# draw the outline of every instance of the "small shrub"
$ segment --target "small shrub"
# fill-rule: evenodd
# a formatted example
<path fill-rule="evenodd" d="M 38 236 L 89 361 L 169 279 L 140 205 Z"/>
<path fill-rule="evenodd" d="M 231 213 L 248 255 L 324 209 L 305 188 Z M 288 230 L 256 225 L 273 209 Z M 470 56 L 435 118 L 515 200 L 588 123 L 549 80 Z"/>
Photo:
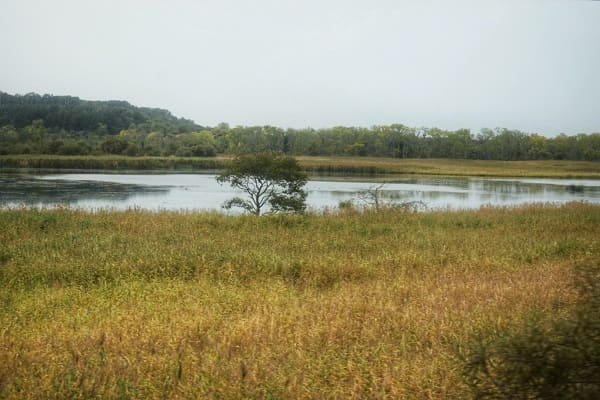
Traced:
<path fill-rule="evenodd" d="M 466 358 L 466 380 L 475 399 L 600 399 L 600 267 L 579 268 L 576 286 L 579 292 L 579 300 L 572 318 L 544 323 L 534 318 L 521 330 L 515 334 L 506 335 L 488 344 L 477 343 Z"/>
<path fill-rule="evenodd" d="M 341 200 L 343 201 L 339 201 L 338 205 L 339 209 L 344 210 L 350 210 L 354 208 L 354 204 L 352 200 Z"/>
<path fill-rule="evenodd" d="M 124 155 L 130 156 L 130 157 L 139 155 L 140 154 L 140 150 L 138 146 L 137 145 L 133 143 L 129 143 L 123 152 Z"/>

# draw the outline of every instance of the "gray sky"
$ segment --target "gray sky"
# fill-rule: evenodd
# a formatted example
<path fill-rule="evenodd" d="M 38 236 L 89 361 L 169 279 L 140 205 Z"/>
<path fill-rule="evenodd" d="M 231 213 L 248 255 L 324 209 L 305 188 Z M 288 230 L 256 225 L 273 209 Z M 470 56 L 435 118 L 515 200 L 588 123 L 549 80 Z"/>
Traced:
<path fill-rule="evenodd" d="M 272 125 L 286 127 L 368 126 L 393 123 L 446 129 L 471 128 L 475 134 L 481 127 L 505 127 L 549 135 L 600 132 L 600 2 L 580 0 L 486 0 L 463 1 L 309 0 L 302 1 L 270 0 L 164 0 L 0 0 L 0 90 L 11 94 L 33 92 L 75 96 L 91 100 L 122 99 L 139 106 L 160 107 L 205 126 L 227 121 L 232 125 Z"/>

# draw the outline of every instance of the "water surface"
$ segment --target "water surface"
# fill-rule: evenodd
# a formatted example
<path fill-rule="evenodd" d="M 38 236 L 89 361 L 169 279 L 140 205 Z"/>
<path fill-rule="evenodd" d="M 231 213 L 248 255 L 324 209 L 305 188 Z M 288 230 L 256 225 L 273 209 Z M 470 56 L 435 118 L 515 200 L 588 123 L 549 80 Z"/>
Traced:
<path fill-rule="evenodd" d="M 87 209 L 111 208 L 121 210 L 132 208 L 139 208 L 151 210 L 221 210 L 221 204 L 234 196 L 244 196 L 227 185 L 219 185 L 212 174 L 151 174 L 69 173 L 65 174 L 0 174 L 0 205 L 13 207 L 22 205 L 47 207 L 63 205 Z M 475 209 L 485 205 L 503 206 L 538 202 L 551 203 L 563 203 L 573 201 L 600 203 L 600 180 L 453 178 L 392 178 L 381 187 L 381 182 L 369 181 L 353 181 L 351 177 L 344 179 L 328 180 L 321 177 L 309 181 L 306 187 L 308 194 L 307 203 L 311 209 L 336 208 L 340 202 L 351 201 L 358 205 L 370 202 L 364 196 L 364 191 L 377 189 L 382 201 L 386 203 L 395 204 L 410 202 L 420 202 L 430 209 Z"/>

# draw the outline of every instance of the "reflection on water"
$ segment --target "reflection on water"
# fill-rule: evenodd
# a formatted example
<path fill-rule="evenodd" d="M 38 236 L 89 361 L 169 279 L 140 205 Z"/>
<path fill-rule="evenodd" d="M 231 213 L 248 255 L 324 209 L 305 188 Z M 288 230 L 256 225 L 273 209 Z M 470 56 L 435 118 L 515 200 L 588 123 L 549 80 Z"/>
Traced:
<path fill-rule="evenodd" d="M 134 207 L 152 210 L 168 209 L 173 210 L 220 210 L 221 204 L 235 195 L 244 195 L 225 185 L 219 185 L 213 175 L 193 174 L 54 174 L 42 175 L 0 174 L 0 206 L 32 205 L 37 206 L 52 206 L 61 204 L 88 209 L 108 208 L 125 209 Z M 378 190 L 381 200 L 387 203 L 422 202 L 430 209 L 448 208 L 453 209 L 478 208 L 485 205 L 513 205 L 536 202 L 555 202 L 584 201 L 600 203 L 600 180 L 516 179 L 452 178 L 411 178 L 391 180 Z M 382 183 L 344 180 L 311 180 L 307 185 L 309 207 L 313 209 L 334 208 L 342 201 L 353 201 L 360 205 L 363 192 L 378 187 Z"/>
<path fill-rule="evenodd" d="M 22 175 L 0 175 L 0 204 L 48 205 L 76 203 L 80 201 L 124 201 L 133 196 L 154 195 L 168 193 L 170 189 L 166 186 L 160 186 L 133 184 L 126 184 L 107 181 L 95 181 L 60 179 L 40 179 L 32 176 Z"/>

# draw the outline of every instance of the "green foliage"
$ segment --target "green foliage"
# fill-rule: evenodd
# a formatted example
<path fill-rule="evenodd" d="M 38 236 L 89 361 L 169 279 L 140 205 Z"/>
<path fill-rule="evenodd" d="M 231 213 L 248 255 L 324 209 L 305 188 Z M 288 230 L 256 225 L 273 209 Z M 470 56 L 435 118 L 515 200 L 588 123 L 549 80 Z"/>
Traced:
<path fill-rule="evenodd" d="M 223 204 L 225 208 L 239 207 L 259 216 L 267 205 L 272 212 L 302 212 L 306 207 L 306 193 L 303 189 L 308 177 L 301 169 L 296 159 L 292 157 L 268 153 L 260 153 L 258 154 L 245 154 L 235 157 L 227 167 L 216 177 L 219 183 L 228 183 L 233 187 L 246 193 L 247 199 L 236 197 Z"/>
<path fill-rule="evenodd" d="M 165 110 L 136 107 L 122 101 L 84 101 L 76 97 L 30 94 L 14 96 L 0 92 L 0 154 L 56 154 L 56 146 L 50 146 L 54 140 L 86 141 L 81 154 L 93 153 L 167 156 L 206 157 L 221 153 L 233 154 L 271 152 L 295 155 L 328 156 L 383 157 L 407 159 L 425 158 L 499 160 L 579 160 L 600 161 L 600 133 L 580 134 L 569 136 L 562 134 L 554 138 L 504 128 L 484 129 L 475 134 L 468 129 L 448 130 L 437 128 L 414 128 L 402 124 L 380 125 L 369 127 L 337 127 L 317 129 L 287 129 L 271 126 L 230 126 L 224 123 L 211 128 L 204 128 L 191 121 L 175 117 Z M 107 140 L 127 141 L 127 146 L 120 150 L 110 146 L 102 147 Z M 71 146 L 67 151 L 70 155 L 76 148 Z"/>
<path fill-rule="evenodd" d="M 35 120 L 43 120 L 46 127 L 58 130 L 94 132 L 102 136 L 108 134 L 116 134 L 132 124 L 157 128 L 162 126 L 165 130 L 179 133 L 190 132 L 200 127 L 189 120 L 175 118 L 169 111 L 159 109 L 135 107 L 124 101 L 90 101 L 82 100 L 77 97 L 44 95 L 29 93 L 25 95 L 11 95 L 0 91 L 0 126 L 11 125 L 19 129 L 33 124 Z"/>
<path fill-rule="evenodd" d="M 472 349 L 466 360 L 466 380 L 472 390 L 474 399 L 565 399 L 590 400 L 600 398 L 600 265 L 579 267 L 576 286 L 579 293 L 579 299 L 572 317 L 548 322 L 538 318 L 532 319 L 518 332 L 504 336 L 485 344 L 479 343 Z"/>
<path fill-rule="evenodd" d="M 126 140 L 121 138 L 115 137 L 110 137 L 101 143 L 101 148 L 104 153 L 111 154 L 124 154 L 129 144 Z"/>

